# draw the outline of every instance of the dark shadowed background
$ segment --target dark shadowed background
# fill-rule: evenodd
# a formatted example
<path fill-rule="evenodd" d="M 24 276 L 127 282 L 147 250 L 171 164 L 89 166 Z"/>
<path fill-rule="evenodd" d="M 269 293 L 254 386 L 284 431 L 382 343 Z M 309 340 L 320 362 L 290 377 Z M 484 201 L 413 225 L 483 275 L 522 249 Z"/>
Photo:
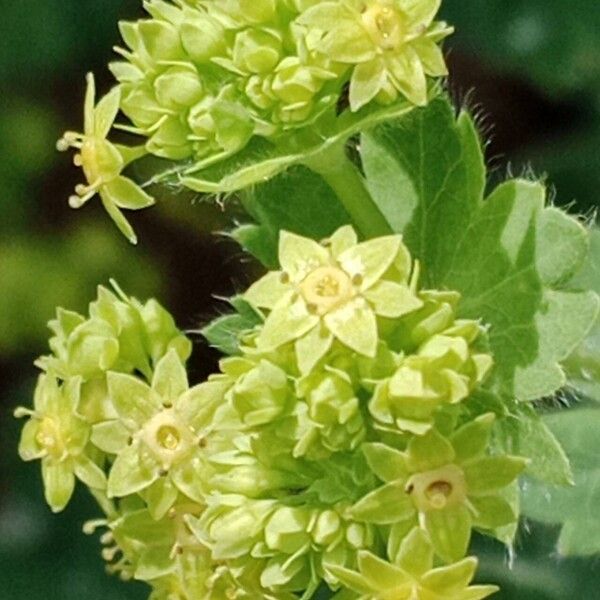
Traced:
<path fill-rule="evenodd" d="M 157 208 L 131 216 L 141 241 L 138 247 L 130 247 L 95 201 L 77 213 L 69 209 L 65 200 L 80 177 L 68 158 L 55 152 L 55 141 L 66 128 L 80 129 L 85 72 L 93 69 L 102 92 L 113 83 L 105 65 L 112 57 L 111 46 L 118 42 L 117 20 L 141 15 L 140 0 L 0 0 L 0 598 L 8 600 L 134 600 L 147 597 L 146 587 L 105 576 L 98 541 L 81 533 L 81 523 L 97 514 L 92 500 L 81 489 L 63 514 L 53 517 L 44 504 L 38 464 L 22 464 L 16 454 L 19 425 L 11 416 L 16 404 L 29 404 L 36 374 L 32 361 L 46 349 L 46 323 L 58 305 L 82 311 L 95 294 L 95 286 L 114 276 L 126 291 L 143 299 L 154 294 L 176 315 L 182 328 L 195 329 L 222 308 L 212 295 L 228 295 L 250 282 L 253 266 L 232 243 L 208 233 L 226 227 L 231 216 L 192 197 L 172 199 L 162 195 Z M 589 216 L 599 203 L 600 177 L 600 11 L 595 0 L 445 0 L 444 16 L 458 27 L 447 46 L 452 75 L 449 85 L 456 100 L 475 108 L 488 143 L 487 156 L 495 178 L 529 169 L 551 183 L 554 202 Z M 522 600 L 567 600 L 575 597 L 600 598 L 598 559 L 560 559 L 554 551 L 555 530 L 525 522 L 513 558 L 492 542 L 475 541 L 482 560 L 481 579 L 504 586 L 499 598 Z M 216 356 L 197 337 L 191 376 L 197 380 L 212 370 Z"/>

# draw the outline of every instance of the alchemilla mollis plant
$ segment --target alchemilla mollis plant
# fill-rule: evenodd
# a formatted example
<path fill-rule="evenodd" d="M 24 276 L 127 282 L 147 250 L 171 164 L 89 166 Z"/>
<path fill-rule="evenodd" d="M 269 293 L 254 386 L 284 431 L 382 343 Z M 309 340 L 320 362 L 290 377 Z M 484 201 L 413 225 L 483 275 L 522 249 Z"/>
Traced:
<path fill-rule="evenodd" d="M 93 75 L 88 76 L 82 133 L 67 131 L 58 142 L 59 150 L 75 149 L 74 161 L 85 176 L 68 202 L 76 209 L 98 195 L 110 217 L 132 243 L 138 239 L 123 211 L 142 209 L 160 200 L 161 184 L 203 192 L 206 200 L 237 197 L 249 218 L 231 228 L 231 237 L 266 266 L 266 274 L 230 301 L 234 311 L 206 325 L 202 334 L 223 353 L 217 372 L 203 382 L 189 382 L 186 366 L 193 344 L 159 303 L 128 297 L 113 281 L 111 290 L 101 286 L 86 315 L 58 309 L 48 354 L 37 361 L 40 373 L 32 408 L 18 408 L 17 416 L 26 418 L 18 450 L 24 461 L 40 460 L 47 504 L 57 513 L 67 506 L 77 481 L 89 488 L 104 516 L 85 525 L 87 533 L 101 528 L 102 555 L 110 572 L 149 583 L 152 600 L 253 599 L 474 600 L 492 595 L 498 588 L 473 582 L 478 564 L 469 547 L 474 534 L 488 536 L 512 547 L 520 515 L 520 475 L 550 483 L 568 485 L 572 477 L 566 454 L 538 416 L 537 407 L 568 384 L 562 365 L 586 335 L 598 315 L 597 295 L 577 286 L 574 279 L 589 251 L 585 225 L 547 203 L 545 185 L 533 179 L 514 179 L 488 190 L 480 137 L 468 110 L 454 110 L 439 79 L 447 74 L 441 43 L 453 29 L 437 17 L 441 0 L 147 0 L 147 18 L 119 24 L 123 41 L 110 68 L 118 83 L 98 100 Z M 145 160 L 155 170 L 149 180 L 135 182 L 128 165 Z M 113 141 L 113 127 L 135 135 L 139 143 L 128 147 Z"/>

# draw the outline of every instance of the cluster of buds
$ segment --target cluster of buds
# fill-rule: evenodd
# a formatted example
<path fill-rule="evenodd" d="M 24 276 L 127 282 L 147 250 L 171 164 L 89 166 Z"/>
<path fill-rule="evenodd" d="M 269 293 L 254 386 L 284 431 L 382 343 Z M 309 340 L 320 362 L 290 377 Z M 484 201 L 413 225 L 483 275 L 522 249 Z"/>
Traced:
<path fill-rule="evenodd" d="M 180 163 L 175 170 L 185 185 L 198 190 L 185 176 L 222 164 L 245 149 L 252 158 L 285 155 L 319 143 L 335 133 L 338 115 L 347 109 L 361 117 L 369 104 L 402 106 L 403 110 L 426 104 L 431 90 L 428 78 L 446 75 L 445 62 L 438 43 L 453 31 L 445 23 L 434 21 L 442 0 L 350 0 L 322 2 L 310 0 L 144 0 L 149 18 L 119 24 L 125 47 L 114 48 L 123 59 L 108 65 L 119 83 L 96 104 L 94 77 L 89 73 L 84 110 L 84 132 L 67 131 L 56 145 L 62 151 L 75 148 L 74 163 L 84 171 L 85 183 L 78 184 L 68 203 L 78 209 L 98 194 L 110 217 L 132 244 L 138 240 L 122 210 L 138 210 L 154 204 L 154 199 L 122 171 L 132 162 L 149 154 Z M 132 147 L 114 143 L 106 139 L 113 126 L 145 138 L 142 144 Z M 129 118 L 131 124 L 114 124 L 120 110 Z M 156 176 L 160 179 L 174 172 L 169 167 Z"/>
<path fill-rule="evenodd" d="M 290 600 L 309 597 L 323 583 L 347 597 L 375 600 L 390 598 L 484 598 L 495 591 L 494 586 L 470 586 L 477 560 L 465 557 L 473 529 L 498 538 L 519 518 L 512 497 L 525 459 L 494 453 L 489 442 L 495 415 L 481 413 L 471 399 L 493 364 L 485 349 L 485 328 L 478 322 L 455 318 L 460 296 L 449 291 L 419 290 L 419 269 L 398 235 L 359 242 L 352 227 L 343 227 L 321 243 L 283 231 L 280 237 L 280 271 L 270 272 L 248 289 L 244 297 L 264 317 L 260 325 L 240 335 L 240 354 L 222 359 L 218 373 L 190 388 L 185 367 L 190 342 L 176 329 L 170 316 L 153 300 L 145 304 L 102 289 L 87 318 L 62 310 L 53 323 L 52 354 L 38 361 L 43 369 L 32 410 L 19 408 L 18 415 L 28 416 L 19 449 L 24 460 L 41 459 L 47 500 L 54 511 L 63 509 L 78 478 L 89 487 L 106 512 L 103 555 L 113 572 L 151 584 L 153 600 L 252 599 Z"/>
<path fill-rule="evenodd" d="M 126 48 L 116 48 L 125 60 L 110 65 L 122 88 L 121 108 L 134 125 L 134 131 L 148 138 L 146 149 L 153 154 L 174 160 L 191 159 L 212 162 L 241 150 L 253 137 L 275 140 L 288 130 L 308 125 L 326 111 L 335 109 L 349 83 L 351 110 L 356 111 L 373 100 L 388 104 L 400 96 L 419 106 L 427 102 L 426 75 L 439 76 L 446 74 L 444 61 L 437 43 L 452 31 L 445 24 L 433 22 L 441 1 L 375 0 L 345 0 L 341 2 L 320 2 L 309 0 L 177 0 L 173 3 L 162 0 L 149 0 L 143 3 L 151 18 L 120 24 Z"/>

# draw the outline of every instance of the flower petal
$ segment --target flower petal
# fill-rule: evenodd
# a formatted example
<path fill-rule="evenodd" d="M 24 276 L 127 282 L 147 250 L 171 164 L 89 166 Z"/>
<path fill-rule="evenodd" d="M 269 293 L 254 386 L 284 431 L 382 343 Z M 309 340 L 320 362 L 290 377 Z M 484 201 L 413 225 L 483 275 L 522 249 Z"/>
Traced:
<path fill-rule="evenodd" d="M 424 26 L 428 27 L 433 21 L 441 6 L 441 0 L 403 0 L 402 5 L 402 9 L 411 19 L 414 25 Z"/>
<path fill-rule="evenodd" d="M 358 242 L 357 234 L 352 226 L 348 225 L 339 228 L 329 237 L 329 241 L 333 257 L 337 259 L 341 253 L 357 244 Z"/>
<path fill-rule="evenodd" d="M 434 554 L 433 549 L 424 531 L 418 527 L 414 527 L 406 537 L 401 544 L 395 561 L 399 566 L 412 575 L 420 577 L 425 573 L 430 570 L 433 564 Z"/>
<path fill-rule="evenodd" d="M 172 470 L 171 477 L 174 484 L 183 494 L 199 503 L 203 503 L 205 499 L 205 492 L 204 487 L 206 483 L 209 473 L 206 467 L 199 469 L 197 465 L 197 461 L 191 461 L 183 463 Z"/>
<path fill-rule="evenodd" d="M 314 367 L 319 361 L 330 349 L 333 342 L 333 336 L 327 328 L 320 324 L 313 328 L 306 334 L 295 342 L 295 350 L 299 370 L 302 375 L 306 375 L 311 372 Z"/>
<path fill-rule="evenodd" d="M 407 46 L 402 53 L 397 53 L 393 55 L 386 57 L 386 65 L 389 73 L 396 87 L 409 101 L 418 106 L 425 106 L 427 103 L 427 83 L 423 65 L 417 53 L 411 46 Z"/>
<path fill-rule="evenodd" d="M 367 443 L 362 445 L 362 450 L 369 466 L 371 470 L 378 478 L 387 483 L 399 480 L 406 481 L 409 475 L 404 454 L 398 450 L 382 443 Z"/>
<path fill-rule="evenodd" d="M 513 456 L 487 456 L 465 465 L 464 470 L 468 488 L 470 494 L 477 495 L 485 495 L 499 490 L 505 487 L 514 481 L 523 471 L 527 465 L 527 459 Z"/>
<path fill-rule="evenodd" d="M 163 518 L 173 505 L 178 495 L 178 490 L 173 483 L 170 477 L 162 477 L 157 480 L 145 491 L 144 496 L 149 512 L 153 519 L 157 521 Z"/>
<path fill-rule="evenodd" d="M 114 407 L 128 429 L 134 431 L 140 428 L 162 408 L 160 400 L 150 387 L 139 379 L 131 375 L 114 372 L 109 372 L 107 376 L 108 392 Z"/>
<path fill-rule="evenodd" d="M 45 450 L 38 444 L 36 437 L 39 430 L 40 422 L 36 419 L 29 419 L 24 425 L 22 429 L 18 449 L 20 458 L 24 461 L 30 461 L 40 458 L 45 455 Z"/>
<path fill-rule="evenodd" d="M 469 511 L 464 505 L 440 510 L 433 510 L 423 514 L 423 525 L 429 536 L 436 552 L 443 560 L 449 563 L 456 562 L 465 556 L 470 541 L 472 521 Z"/>
<path fill-rule="evenodd" d="M 282 231 L 280 235 L 278 252 L 280 264 L 284 272 L 286 272 L 292 281 L 297 282 L 301 281 L 309 272 L 320 266 L 327 264 L 329 260 L 329 253 L 324 247 L 312 239 L 300 236 L 287 231 Z"/>
<path fill-rule="evenodd" d="M 411 578 L 403 569 L 386 561 L 367 551 L 361 551 L 358 556 L 358 564 L 361 572 L 373 589 L 383 592 L 388 591 L 392 591 L 404 584 L 409 583 Z"/>
<path fill-rule="evenodd" d="M 335 565 L 324 564 L 326 570 L 341 582 L 346 587 L 367 597 L 371 597 L 372 592 L 374 591 L 363 575 L 354 571 Z"/>
<path fill-rule="evenodd" d="M 94 136 L 101 139 L 106 138 L 113 124 L 119 110 L 121 98 L 121 86 L 116 86 L 99 101 L 94 110 Z"/>
<path fill-rule="evenodd" d="M 74 471 L 76 476 L 87 486 L 94 489 L 106 489 L 107 481 L 105 474 L 100 467 L 85 455 L 81 455 L 74 460 Z"/>
<path fill-rule="evenodd" d="M 137 244 L 137 236 L 132 227 L 123 214 L 113 201 L 110 195 L 105 193 L 105 188 L 103 187 L 100 191 L 100 195 L 104 208 L 117 227 L 130 243 Z"/>
<path fill-rule="evenodd" d="M 354 68 L 351 79 L 349 93 L 349 98 L 351 110 L 355 112 L 373 100 L 384 86 L 387 80 L 387 72 L 383 60 L 379 57 L 359 64 Z"/>
<path fill-rule="evenodd" d="M 460 562 L 443 567 L 437 568 L 427 573 L 423 579 L 423 584 L 434 591 L 447 595 L 459 594 L 467 587 L 474 577 L 478 562 L 476 558 L 472 557 L 468 557 Z"/>
<path fill-rule="evenodd" d="M 196 430 L 204 428 L 214 424 L 213 417 L 215 410 L 226 402 L 224 396 L 226 392 L 231 386 L 229 379 L 221 379 L 219 380 L 209 380 L 193 387 L 180 396 L 175 405 L 175 410 L 189 426 Z"/>
<path fill-rule="evenodd" d="M 117 454 L 127 446 L 130 436 L 130 432 L 121 421 L 115 419 L 98 423 L 92 426 L 92 431 L 90 441 L 99 449 L 110 454 Z"/>
<path fill-rule="evenodd" d="M 295 339 L 300 338 L 319 323 L 319 317 L 308 313 L 305 303 L 302 299 L 298 298 L 293 304 L 289 304 L 284 298 L 272 312 L 268 315 L 258 339 L 258 345 L 260 349 L 265 351 L 277 349 L 280 346 Z"/>
<path fill-rule="evenodd" d="M 290 285 L 282 282 L 282 274 L 279 270 L 268 273 L 252 285 L 244 294 L 244 299 L 251 304 L 258 308 L 264 308 L 272 310 L 277 304 L 290 290 Z"/>
<path fill-rule="evenodd" d="M 70 460 L 60 461 L 55 462 L 47 459 L 42 459 L 42 474 L 44 485 L 45 498 L 52 511 L 56 513 L 63 510 L 72 496 L 75 484 L 75 478 L 72 464 Z"/>
<path fill-rule="evenodd" d="M 376 314 L 388 318 L 398 318 L 404 315 L 419 309 L 423 306 L 423 301 L 418 298 L 407 286 L 398 284 L 391 281 L 381 280 L 364 292 L 364 296 L 372 305 Z"/>
<path fill-rule="evenodd" d="M 87 84 L 84 103 L 84 134 L 87 136 L 94 136 L 95 128 L 95 122 L 94 124 L 95 116 L 94 112 L 95 106 L 95 97 L 96 93 L 94 76 L 91 72 L 86 75 L 86 80 Z"/>
<path fill-rule="evenodd" d="M 103 187 L 103 191 L 112 201 L 117 207 L 126 209 L 135 210 L 146 208 L 155 204 L 155 200 L 149 195 L 138 185 L 129 178 L 122 176 L 118 176 Z"/>
<path fill-rule="evenodd" d="M 368 33 L 362 25 L 350 19 L 346 19 L 337 23 L 325 37 L 321 41 L 319 48 L 320 52 L 326 55 L 332 60 L 344 63 L 352 64 L 356 64 L 372 60 L 376 55 L 377 51 L 377 47 L 370 37 Z"/>
<path fill-rule="evenodd" d="M 407 453 L 407 460 L 409 468 L 414 472 L 420 472 L 432 470 L 443 466 L 453 462 L 455 458 L 455 453 L 453 448 L 448 440 L 435 430 L 431 430 L 423 436 L 413 438 L 408 444 Z"/>
<path fill-rule="evenodd" d="M 472 497 L 468 498 L 475 512 L 473 519 L 474 526 L 488 530 L 492 530 L 515 523 L 518 517 L 508 501 L 504 497 L 494 495 L 492 496 Z"/>
<path fill-rule="evenodd" d="M 338 260 L 343 269 L 351 276 L 360 275 L 363 279 L 360 290 L 366 290 L 376 283 L 391 265 L 394 261 L 402 243 L 400 235 L 392 235 L 379 237 L 359 244 L 347 250 L 340 255 Z"/>
<path fill-rule="evenodd" d="M 362 498 L 348 510 L 354 519 L 368 523 L 384 525 L 406 520 L 415 514 L 415 507 L 410 497 L 405 491 L 405 481 L 396 481 L 385 485 L 371 492 Z"/>
<path fill-rule="evenodd" d="M 163 400 L 163 404 L 167 403 L 174 404 L 178 397 L 187 391 L 189 386 L 188 383 L 187 373 L 183 363 L 177 352 L 172 348 L 156 365 L 152 381 L 152 388 Z"/>
<path fill-rule="evenodd" d="M 153 469 L 143 464 L 140 458 L 139 444 L 135 443 L 125 448 L 117 457 L 109 473 L 107 491 L 109 497 L 123 497 L 140 491 L 148 487 L 159 477 L 158 468 Z"/>
<path fill-rule="evenodd" d="M 412 42 L 412 46 L 418 55 L 426 74 L 433 77 L 441 77 L 446 76 L 448 72 L 443 53 L 439 45 L 429 38 L 422 37 Z"/>
<path fill-rule="evenodd" d="M 361 298 L 356 301 L 348 303 L 341 308 L 324 316 L 325 324 L 338 340 L 353 350 L 368 357 L 375 357 L 377 349 L 378 339 L 377 323 L 375 315 L 372 310 Z"/>
<path fill-rule="evenodd" d="M 491 432 L 496 416 L 492 413 L 488 413 L 478 417 L 478 418 L 462 427 L 452 435 L 451 442 L 455 450 L 457 462 L 461 463 L 469 461 L 483 456 L 488 446 Z"/>

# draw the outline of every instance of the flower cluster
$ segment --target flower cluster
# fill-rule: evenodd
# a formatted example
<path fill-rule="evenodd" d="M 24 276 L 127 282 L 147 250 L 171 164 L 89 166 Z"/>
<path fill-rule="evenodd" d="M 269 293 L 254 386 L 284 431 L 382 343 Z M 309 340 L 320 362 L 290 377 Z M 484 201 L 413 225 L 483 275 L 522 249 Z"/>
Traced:
<path fill-rule="evenodd" d="M 310 0 L 177 0 L 173 3 L 162 0 L 150 0 L 144 3 L 151 18 L 121 23 L 121 32 L 126 48 L 116 48 L 125 60 L 110 65 L 122 88 L 121 108 L 134 125 L 134 131 L 147 137 L 146 149 L 154 155 L 174 160 L 191 159 L 208 164 L 239 151 L 254 137 L 275 140 L 286 131 L 308 125 L 326 110 L 334 110 L 350 83 L 349 106 L 355 112 L 372 100 L 388 104 L 400 96 L 419 106 L 427 102 L 426 75 L 439 76 L 446 74 L 444 61 L 437 43 L 450 33 L 450 28 L 434 20 L 441 0 L 345 0 L 341 2 L 318 2 Z"/>
<path fill-rule="evenodd" d="M 23 430 L 20 452 L 24 460 L 41 459 L 47 499 L 54 511 L 68 503 L 76 477 L 89 487 L 106 512 L 103 555 L 112 571 L 150 583 L 154 600 L 310 598 L 320 584 L 361 599 L 485 598 L 496 590 L 493 586 L 470 586 L 477 560 L 466 556 L 472 529 L 497 537 L 518 518 L 512 494 L 525 460 L 493 453 L 489 442 L 495 415 L 479 413 L 471 398 L 493 364 L 485 349 L 485 329 L 476 321 L 456 319 L 457 293 L 419 289 L 419 269 L 398 235 L 359 242 L 352 227 L 343 227 L 321 243 L 283 231 L 280 237 L 280 270 L 266 275 L 247 291 L 244 298 L 262 313 L 263 323 L 240 334 L 240 353 L 222 359 L 218 373 L 190 388 L 184 364 L 191 348 L 165 311 L 153 301 L 144 304 L 101 288 L 87 318 L 62 310 L 53 323 L 52 354 L 38 361 L 43 369 L 32 410 L 19 409 L 18 414 L 30 417 Z"/>
<path fill-rule="evenodd" d="M 134 244 L 138 239 L 121 210 L 137 210 L 153 205 L 154 199 L 122 172 L 130 163 L 148 154 L 183 163 L 186 170 L 195 173 L 234 155 L 248 146 L 259 157 L 281 148 L 283 155 L 331 136 L 338 114 L 348 106 L 355 113 L 370 103 L 389 105 L 399 98 L 403 107 L 422 106 L 428 101 L 428 78 L 446 75 L 445 62 L 438 43 L 452 32 L 445 23 L 434 21 L 442 0 L 349 0 L 326 2 L 305 0 L 148 0 L 143 3 L 149 18 L 119 23 L 124 46 L 115 49 L 124 59 L 108 65 L 119 83 L 96 104 L 94 76 L 89 73 L 85 103 L 83 133 L 67 131 L 57 143 L 58 150 L 77 149 L 73 163 L 82 168 L 87 182 L 77 185 L 69 203 L 78 209 L 98 193 L 107 212 L 124 235 Z M 106 139 L 120 109 L 132 124 L 114 126 L 145 138 L 144 144 L 132 147 L 116 144 Z"/>

